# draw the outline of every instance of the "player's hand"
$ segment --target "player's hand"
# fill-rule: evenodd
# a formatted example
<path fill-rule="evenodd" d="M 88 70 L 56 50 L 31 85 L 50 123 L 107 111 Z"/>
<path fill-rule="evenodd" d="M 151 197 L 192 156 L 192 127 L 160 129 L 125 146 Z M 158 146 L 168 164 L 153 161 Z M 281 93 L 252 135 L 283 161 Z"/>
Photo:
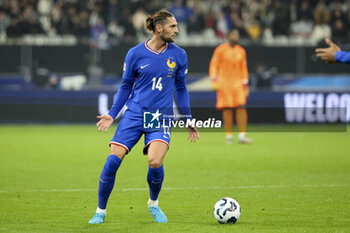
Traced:
<path fill-rule="evenodd" d="M 211 85 L 213 91 L 218 91 L 219 90 L 219 86 L 218 82 L 214 81 L 216 82 L 212 82 Z"/>
<path fill-rule="evenodd" d="M 196 142 L 197 138 L 199 141 L 199 132 L 198 132 L 196 127 L 187 126 L 188 136 L 189 134 L 188 139 L 189 140 L 192 142 Z"/>
<path fill-rule="evenodd" d="M 250 93 L 249 88 L 250 87 L 246 84 L 243 84 L 243 89 L 246 97 L 248 97 Z"/>
<path fill-rule="evenodd" d="M 212 90 L 214 91 L 218 91 L 219 90 L 219 86 L 217 77 L 213 75 L 211 76 L 210 77 Z"/>
<path fill-rule="evenodd" d="M 327 48 L 318 48 L 315 50 L 316 54 L 316 56 L 320 58 L 326 62 L 327 63 L 334 63 L 335 61 L 335 55 L 337 51 L 340 51 L 340 48 L 330 40 L 327 38 L 326 37 L 325 41 L 329 47 Z"/>
<path fill-rule="evenodd" d="M 114 120 L 109 114 L 104 114 L 96 117 L 99 119 L 101 119 L 97 122 L 96 126 L 98 127 L 98 131 L 102 132 L 103 131 L 107 132 L 108 129 L 112 124 Z"/>

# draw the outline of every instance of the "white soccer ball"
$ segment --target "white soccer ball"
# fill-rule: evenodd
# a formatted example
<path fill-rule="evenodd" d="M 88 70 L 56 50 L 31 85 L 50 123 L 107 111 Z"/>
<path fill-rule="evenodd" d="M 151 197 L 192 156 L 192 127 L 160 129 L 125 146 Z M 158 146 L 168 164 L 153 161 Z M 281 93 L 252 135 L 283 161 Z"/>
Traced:
<path fill-rule="evenodd" d="M 215 204 L 213 213 L 216 220 L 220 223 L 236 223 L 240 217 L 241 213 L 241 209 L 239 203 L 235 200 L 231 198 L 227 197 L 221 199 Z"/>

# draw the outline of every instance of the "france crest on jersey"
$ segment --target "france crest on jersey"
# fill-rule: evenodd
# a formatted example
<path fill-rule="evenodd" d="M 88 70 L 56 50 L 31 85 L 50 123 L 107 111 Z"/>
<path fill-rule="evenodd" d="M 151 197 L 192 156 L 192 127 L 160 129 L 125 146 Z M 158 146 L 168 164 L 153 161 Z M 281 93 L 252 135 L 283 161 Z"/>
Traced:
<path fill-rule="evenodd" d="M 161 52 L 156 52 L 147 46 L 147 40 L 145 42 L 136 46 L 129 50 L 125 60 L 123 77 L 123 81 L 135 81 L 133 92 L 126 105 L 132 112 L 147 111 L 153 111 L 158 109 L 162 109 L 162 114 L 172 114 L 172 110 L 174 93 L 174 88 L 185 88 L 186 84 L 185 78 L 186 78 L 188 66 L 187 63 L 187 56 L 185 51 L 179 47 L 169 42 Z"/>

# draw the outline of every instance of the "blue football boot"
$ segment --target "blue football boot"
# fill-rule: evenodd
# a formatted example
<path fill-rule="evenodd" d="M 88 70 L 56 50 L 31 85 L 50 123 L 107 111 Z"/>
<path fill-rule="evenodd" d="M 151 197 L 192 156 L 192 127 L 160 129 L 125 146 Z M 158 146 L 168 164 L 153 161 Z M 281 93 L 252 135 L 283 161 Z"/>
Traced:
<path fill-rule="evenodd" d="M 158 206 L 152 206 L 147 208 L 149 209 L 149 210 L 156 223 L 167 223 L 167 218 L 166 216 Z"/>
<path fill-rule="evenodd" d="M 105 215 L 104 213 L 96 213 L 93 217 L 88 223 L 93 224 L 99 224 L 104 223 Z"/>

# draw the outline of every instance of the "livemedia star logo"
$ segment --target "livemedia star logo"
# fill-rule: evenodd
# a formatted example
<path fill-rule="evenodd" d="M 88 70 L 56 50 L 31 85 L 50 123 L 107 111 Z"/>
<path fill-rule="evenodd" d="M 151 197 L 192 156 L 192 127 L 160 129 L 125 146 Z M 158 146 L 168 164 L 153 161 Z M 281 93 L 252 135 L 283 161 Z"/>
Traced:
<path fill-rule="evenodd" d="M 214 118 L 209 118 L 205 120 L 198 120 L 190 116 L 174 115 L 170 116 L 168 115 L 164 115 L 158 111 L 160 110 L 158 108 L 157 111 L 153 113 L 151 112 L 144 112 L 144 117 L 143 121 L 144 121 L 143 127 L 146 129 L 158 129 L 162 128 L 166 129 L 173 128 L 186 128 L 190 127 L 203 128 L 221 128 L 222 126 L 222 122 L 221 120 L 217 120 Z M 183 117 L 187 120 L 173 120 L 176 118 L 180 118 L 178 117 Z"/>
<path fill-rule="evenodd" d="M 161 123 L 159 117 L 163 114 L 159 112 L 159 109 L 157 109 L 157 111 L 153 113 L 149 112 L 144 112 L 143 122 L 144 121 L 143 127 L 146 129 L 157 129 L 161 128 Z"/>

